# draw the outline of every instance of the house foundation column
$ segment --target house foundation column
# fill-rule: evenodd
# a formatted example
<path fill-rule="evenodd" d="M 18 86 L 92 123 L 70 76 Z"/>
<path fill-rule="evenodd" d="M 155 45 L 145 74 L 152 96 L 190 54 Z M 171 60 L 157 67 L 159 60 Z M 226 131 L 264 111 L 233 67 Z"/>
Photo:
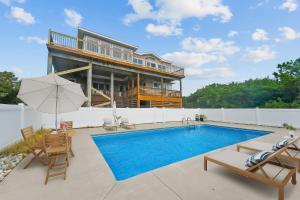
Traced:
<path fill-rule="evenodd" d="M 140 101 L 139 97 L 140 91 L 140 75 L 141 74 L 137 73 L 137 108 L 140 108 Z"/>
<path fill-rule="evenodd" d="M 88 99 L 87 106 L 91 106 L 92 90 L 92 64 L 89 64 L 89 69 L 87 71 L 87 97 Z"/>
<path fill-rule="evenodd" d="M 114 99 L 114 74 L 115 73 L 111 72 L 111 78 L 110 89 L 110 93 L 111 107 L 113 107 Z"/>
<path fill-rule="evenodd" d="M 47 67 L 47 74 L 53 73 L 52 72 L 52 56 L 49 52 L 48 54 L 48 58 Z"/>

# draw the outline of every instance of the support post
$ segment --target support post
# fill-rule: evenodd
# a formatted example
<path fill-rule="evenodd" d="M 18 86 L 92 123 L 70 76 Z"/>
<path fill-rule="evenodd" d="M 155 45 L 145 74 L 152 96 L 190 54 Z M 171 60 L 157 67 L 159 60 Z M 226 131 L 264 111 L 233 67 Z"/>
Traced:
<path fill-rule="evenodd" d="M 182 80 L 180 78 L 180 98 L 181 96 L 180 108 L 184 107 L 182 105 Z"/>
<path fill-rule="evenodd" d="M 140 75 L 141 74 L 137 73 L 137 108 L 140 108 L 140 101 L 139 97 L 140 91 Z"/>
<path fill-rule="evenodd" d="M 89 65 L 89 69 L 87 71 L 87 95 L 88 99 L 87 106 L 91 107 L 89 106 L 91 106 L 92 90 L 92 64 L 90 63 Z"/>
<path fill-rule="evenodd" d="M 182 80 L 180 78 L 180 95 L 182 98 Z"/>
<path fill-rule="evenodd" d="M 111 72 L 111 78 L 110 89 L 111 107 L 113 107 L 114 97 L 114 74 L 115 73 Z"/>
<path fill-rule="evenodd" d="M 47 69 L 47 74 L 53 73 L 52 72 L 52 56 L 49 52 L 48 54 L 48 58 Z"/>
<path fill-rule="evenodd" d="M 163 78 L 161 78 L 161 96 L 163 96 L 163 88 L 164 90 L 163 85 Z"/>

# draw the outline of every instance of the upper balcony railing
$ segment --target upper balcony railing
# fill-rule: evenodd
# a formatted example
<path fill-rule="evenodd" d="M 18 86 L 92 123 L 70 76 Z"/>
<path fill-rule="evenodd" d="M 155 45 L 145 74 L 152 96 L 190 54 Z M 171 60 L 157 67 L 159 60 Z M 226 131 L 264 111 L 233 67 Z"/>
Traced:
<path fill-rule="evenodd" d="M 139 66 L 142 68 L 148 68 L 160 71 L 169 73 L 173 73 L 177 75 L 184 76 L 184 69 L 180 67 L 173 65 L 163 65 L 163 68 L 160 63 L 156 63 L 155 67 L 151 66 L 146 66 L 147 60 L 142 59 L 142 64 L 138 64 L 133 62 L 134 54 L 133 52 L 122 48 L 119 46 L 115 45 L 102 41 L 97 41 L 97 39 L 93 40 L 89 37 L 89 38 L 82 39 L 68 35 L 56 32 L 50 30 L 49 33 L 48 44 L 55 45 L 73 49 L 77 49 L 85 51 L 99 55 L 103 57 L 107 57 L 111 59 L 129 63 Z"/>

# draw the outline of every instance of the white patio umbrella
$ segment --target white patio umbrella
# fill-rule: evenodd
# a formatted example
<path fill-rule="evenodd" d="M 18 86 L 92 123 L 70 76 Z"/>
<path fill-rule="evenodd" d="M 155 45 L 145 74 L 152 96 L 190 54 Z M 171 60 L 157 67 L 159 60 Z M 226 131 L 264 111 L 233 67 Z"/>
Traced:
<path fill-rule="evenodd" d="M 116 104 L 115 100 L 114 102 L 113 100 L 113 112 L 114 124 L 117 123 L 117 119 L 118 121 L 117 117 Z"/>
<path fill-rule="evenodd" d="M 46 76 L 35 78 L 30 78 L 22 80 L 20 89 L 17 97 L 29 106 L 37 111 L 51 114 L 55 114 L 55 126 L 57 130 L 57 114 L 62 113 L 74 111 L 78 110 L 81 106 L 86 100 L 86 98 L 81 88 L 80 84 L 75 83 L 58 76 L 53 73 Z"/>

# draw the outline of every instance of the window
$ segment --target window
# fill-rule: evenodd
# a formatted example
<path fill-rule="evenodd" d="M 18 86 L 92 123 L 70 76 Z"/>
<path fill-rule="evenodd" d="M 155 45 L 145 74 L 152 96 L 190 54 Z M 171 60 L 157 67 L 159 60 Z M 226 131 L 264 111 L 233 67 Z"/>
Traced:
<path fill-rule="evenodd" d="M 98 90 L 104 90 L 104 84 L 100 82 L 93 82 L 93 88 L 97 89 Z"/>
<path fill-rule="evenodd" d="M 88 36 L 84 36 L 84 49 L 90 51 L 98 53 L 99 41 L 99 40 Z"/>
<path fill-rule="evenodd" d="M 123 59 L 129 61 L 133 60 L 132 59 L 132 51 L 125 49 L 123 49 Z"/>
<path fill-rule="evenodd" d="M 147 67 L 150 67 L 152 65 L 150 64 L 152 63 L 148 62 L 146 63 Z"/>
<path fill-rule="evenodd" d="M 104 55 L 111 56 L 111 51 L 110 53 L 111 45 L 112 44 L 102 41 L 101 42 L 101 46 L 100 53 Z"/>
<path fill-rule="evenodd" d="M 119 90 L 121 93 L 124 89 L 123 85 L 120 85 Z"/>
<path fill-rule="evenodd" d="M 159 88 L 159 83 L 155 82 L 153 84 L 153 88 Z"/>
<path fill-rule="evenodd" d="M 113 49 L 113 57 L 117 58 L 122 59 L 122 52 L 121 48 L 114 46 Z"/>
<path fill-rule="evenodd" d="M 134 63 L 138 64 L 138 59 L 134 57 L 133 60 Z"/>
<path fill-rule="evenodd" d="M 138 59 L 138 63 L 139 65 L 143 65 L 143 60 L 142 59 Z"/>
<path fill-rule="evenodd" d="M 156 64 L 155 63 L 151 63 L 151 67 L 154 68 L 156 68 Z"/>

